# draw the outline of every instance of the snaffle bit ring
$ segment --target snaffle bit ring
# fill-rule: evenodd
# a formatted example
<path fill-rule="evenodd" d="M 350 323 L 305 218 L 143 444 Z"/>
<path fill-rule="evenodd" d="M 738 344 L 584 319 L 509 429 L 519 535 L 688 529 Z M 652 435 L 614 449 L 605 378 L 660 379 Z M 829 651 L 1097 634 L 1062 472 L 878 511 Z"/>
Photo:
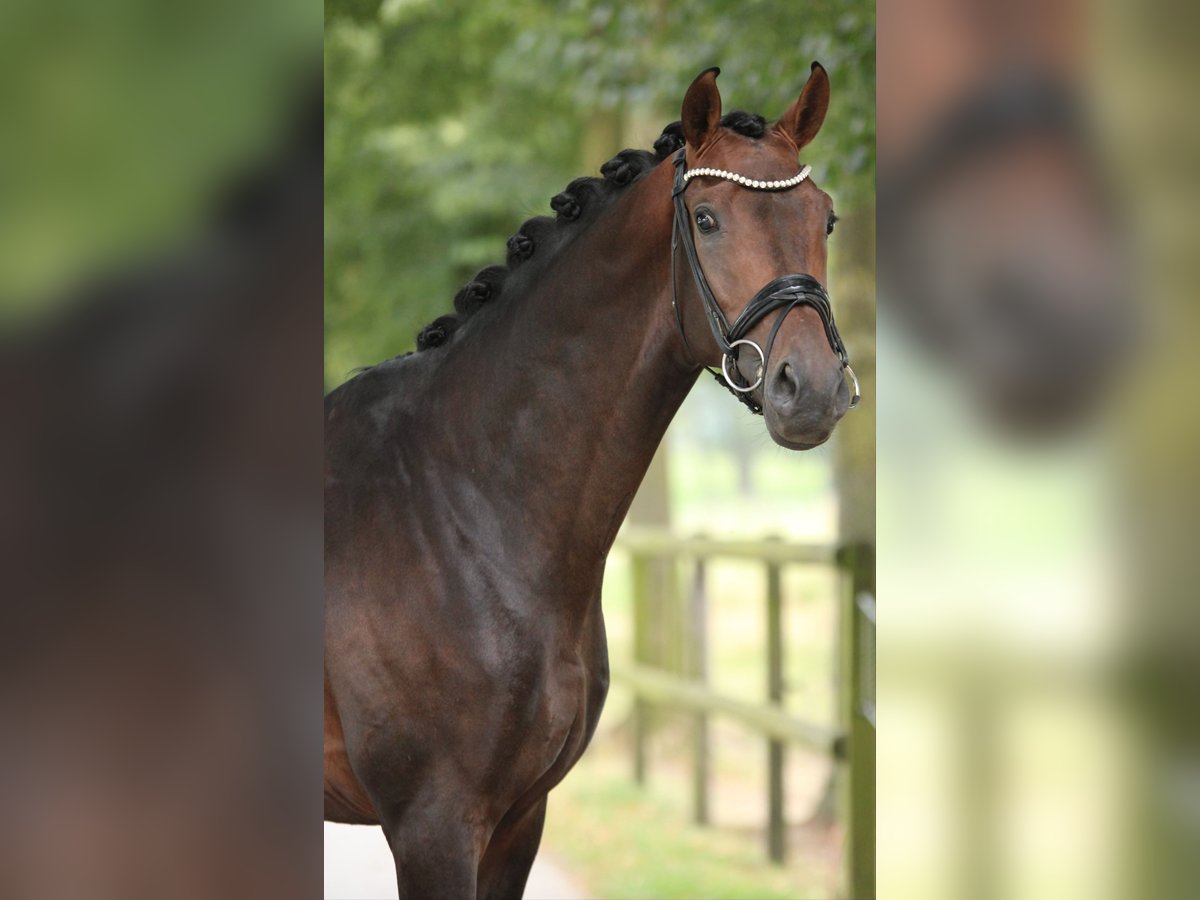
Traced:
<path fill-rule="evenodd" d="M 731 357 L 730 353 L 725 354 L 722 360 L 722 373 L 730 389 L 740 393 L 747 393 L 759 387 L 763 382 L 765 375 L 765 354 L 761 347 L 752 340 L 742 339 L 731 342 L 730 346 L 731 350 L 739 345 L 748 345 L 754 348 L 760 357 L 760 364 L 758 369 L 757 378 L 753 383 L 746 387 L 737 386 L 731 378 L 727 368 L 728 362 Z"/>
<path fill-rule="evenodd" d="M 849 404 L 848 409 L 852 409 L 858 406 L 861 399 L 860 388 L 858 380 L 853 370 L 848 363 L 843 366 L 845 373 L 848 373 L 851 383 L 852 396 Z"/>

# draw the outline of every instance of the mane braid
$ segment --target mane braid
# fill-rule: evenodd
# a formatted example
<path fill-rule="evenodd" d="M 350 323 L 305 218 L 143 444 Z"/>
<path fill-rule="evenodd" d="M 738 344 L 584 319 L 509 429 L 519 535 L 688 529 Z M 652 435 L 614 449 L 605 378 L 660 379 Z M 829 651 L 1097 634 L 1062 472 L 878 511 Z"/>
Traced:
<path fill-rule="evenodd" d="M 455 314 L 441 316 L 421 330 L 417 339 L 418 353 L 448 343 L 462 322 L 499 297 L 514 274 L 532 260 L 544 262 L 552 258 L 593 220 L 621 190 L 643 176 L 683 144 L 681 125 L 677 122 L 667 126 L 651 151 L 632 149 L 623 150 L 600 167 L 601 177 L 580 177 L 571 181 L 563 191 L 551 198 L 550 205 L 556 216 L 537 216 L 526 221 L 507 241 L 505 265 L 492 265 L 484 268 L 459 290 L 454 299 Z"/>
<path fill-rule="evenodd" d="M 734 110 L 722 117 L 720 121 L 721 126 L 728 128 L 738 134 L 754 139 L 760 138 L 766 133 L 767 123 L 765 118 L 760 115 L 740 110 Z"/>

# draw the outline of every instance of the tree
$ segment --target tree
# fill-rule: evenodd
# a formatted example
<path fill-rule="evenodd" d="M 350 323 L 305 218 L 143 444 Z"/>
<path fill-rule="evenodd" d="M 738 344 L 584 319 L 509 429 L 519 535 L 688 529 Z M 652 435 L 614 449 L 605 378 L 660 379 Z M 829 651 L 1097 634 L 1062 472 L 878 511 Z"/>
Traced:
<path fill-rule="evenodd" d="M 647 148 L 661 126 L 677 118 L 682 93 L 698 71 L 713 63 L 723 66 L 722 88 L 730 104 L 777 116 L 795 97 L 816 58 L 830 71 L 835 93 L 828 123 L 810 153 L 816 179 L 846 207 L 867 202 L 874 188 L 874 12 L 872 3 L 814 3 L 799 17 L 791 4 L 705 0 L 688 3 L 629 4 L 519 0 L 482 4 L 461 0 L 333 0 L 326 4 L 326 346 L 328 386 L 341 382 L 351 369 L 410 349 L 419 326 L 448 309 L 453 292 L 479 268 L 502 257 L 504 241 L 525 217 L 546 210 L 545 201 L 579 172 L 577 161 L 607 133 L 596 122 L 615 121 Z"/>

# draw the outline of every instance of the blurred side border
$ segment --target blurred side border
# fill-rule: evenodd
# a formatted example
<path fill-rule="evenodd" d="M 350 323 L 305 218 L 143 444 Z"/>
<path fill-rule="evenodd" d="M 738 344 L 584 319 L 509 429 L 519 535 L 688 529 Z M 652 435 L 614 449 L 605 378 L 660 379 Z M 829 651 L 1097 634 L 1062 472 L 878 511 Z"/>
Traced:
<path fill-rule="evenodd" d="M 119 3 L 9 3 L 0 15 L 4 124 L 0 131 L 0 310 L 0 407 L 5 425 L 0 443 L 0 599 L 0 714 L 6 722 L 0 748 L 0 896 L 316 897 L 321 885 L 319 791 L 321 639 L 322 149 L 321 9 L 314 4 Z"/>

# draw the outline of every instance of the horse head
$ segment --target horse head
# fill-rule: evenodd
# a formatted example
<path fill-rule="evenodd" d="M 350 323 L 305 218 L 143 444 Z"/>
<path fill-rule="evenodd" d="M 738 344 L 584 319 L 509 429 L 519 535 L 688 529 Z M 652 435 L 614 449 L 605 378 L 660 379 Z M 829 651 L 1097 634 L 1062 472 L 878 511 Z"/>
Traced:
<path fill-rule="evenodd" d="M 830 87 L 826 71 L 816 62 L 800 96 L 774 124 L 744 112 L 722 116 L 716 69 L 705 70 L 689 87 L 682 105 L 681 127 L 684 144 L 676 156 L 675 219 L 676 266 L 690 267 L 694 276 L 686 296 L 678 286 L 674 295 L 677 317 L 694 361 L 722 369 L 724 382 L 755 412 L 762 412 L 769 433 L 778 444 L 793 449 L 809 449 L 826 441 L 840 418 L 858 400 L 857 387 L 833 319 L 827 293 L 827 242 L 835 221 L 832 201 L 797 163 L 799 151 L 817 135 L 828 109 Z M 706 327 L 712 332 L 713 341 L 697 339 Z"/>

